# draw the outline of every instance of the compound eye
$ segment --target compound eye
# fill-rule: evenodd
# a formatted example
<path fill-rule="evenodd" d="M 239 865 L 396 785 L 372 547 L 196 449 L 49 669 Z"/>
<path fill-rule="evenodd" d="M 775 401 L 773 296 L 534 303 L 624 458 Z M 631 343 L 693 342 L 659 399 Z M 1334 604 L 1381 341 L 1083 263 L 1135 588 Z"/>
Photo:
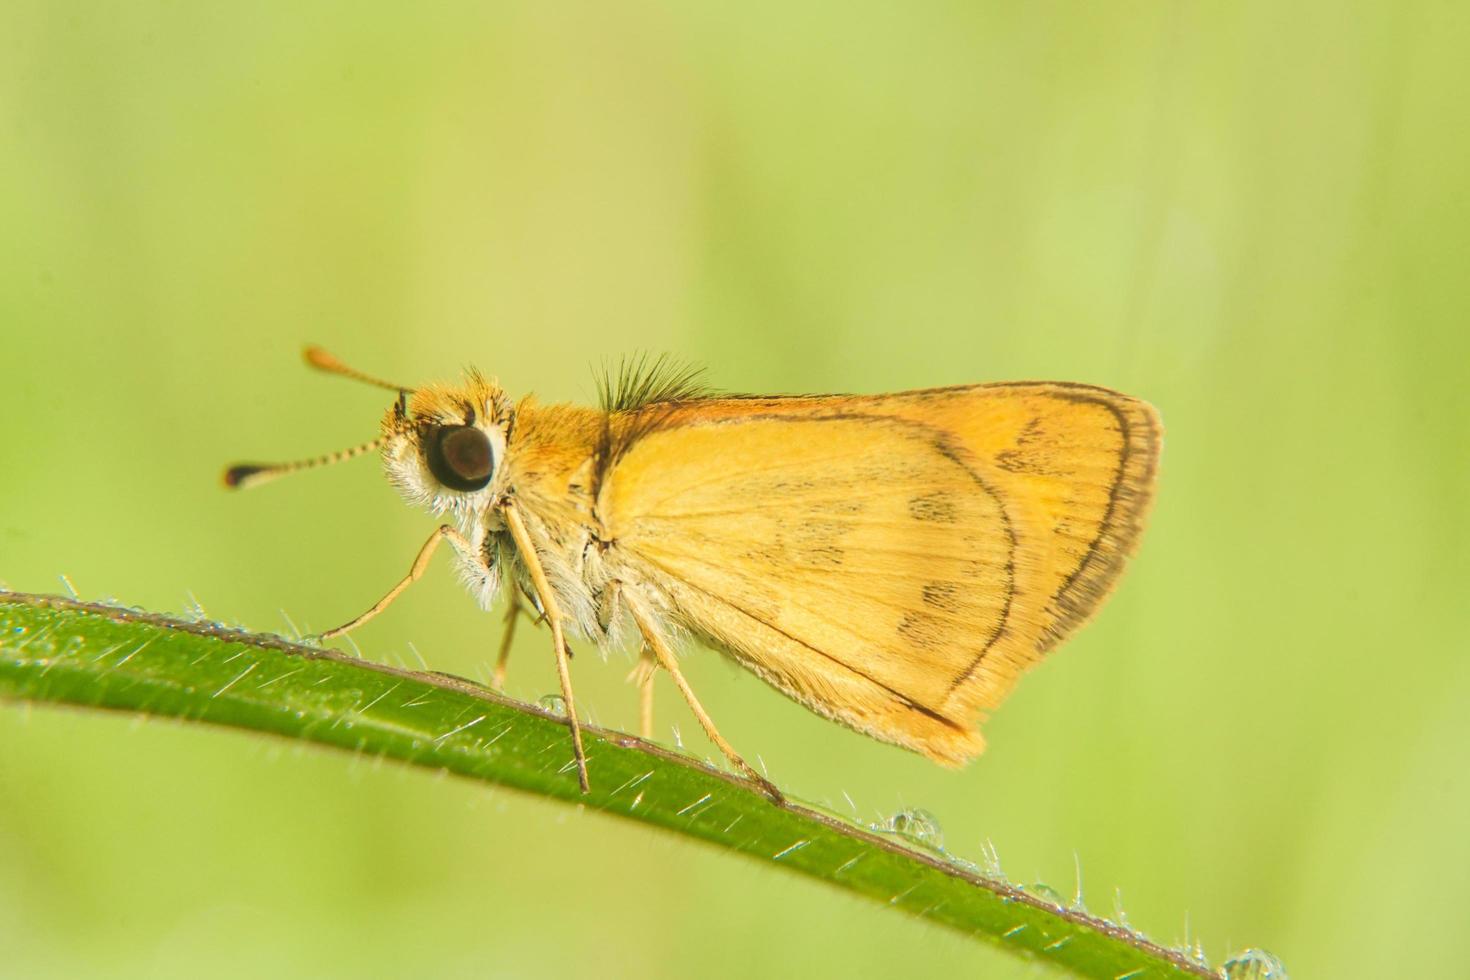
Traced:
<path fill-rule="evenodd" d="M 437 426 L 429 432 L 425 442 L 426 461 L 432 474 L 445 487 L 456 491 L 470 492 L 482 489 L 490 482 L 494 472 L 493 450 L 487 435 L 471 425 Z"/>

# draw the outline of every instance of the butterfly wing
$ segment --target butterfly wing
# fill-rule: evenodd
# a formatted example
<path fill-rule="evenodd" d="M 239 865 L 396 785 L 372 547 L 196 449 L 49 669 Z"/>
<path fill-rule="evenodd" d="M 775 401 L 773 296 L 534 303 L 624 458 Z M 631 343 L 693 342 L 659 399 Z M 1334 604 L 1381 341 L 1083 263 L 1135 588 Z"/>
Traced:
<path fill-rule="evenodd" d="M 1148 405 L 1098 388 L 1034 384 L 979 386 L 880 396 L 706 401 L 667 410 L 609 461 L 597 504 L 605 529 L 626 565 L 625 577 L 658 591 L 676 622 L 713 642 L 792 697 L 828 717 L 948 763 L 959 763 L 984 747 L 973 726 L 978 713 L 999 704 L 1020 673 L 1088 616 L 1107 592 L 1136 538 L 1151 494 L 1158 443 L 1157 420 Z"/>

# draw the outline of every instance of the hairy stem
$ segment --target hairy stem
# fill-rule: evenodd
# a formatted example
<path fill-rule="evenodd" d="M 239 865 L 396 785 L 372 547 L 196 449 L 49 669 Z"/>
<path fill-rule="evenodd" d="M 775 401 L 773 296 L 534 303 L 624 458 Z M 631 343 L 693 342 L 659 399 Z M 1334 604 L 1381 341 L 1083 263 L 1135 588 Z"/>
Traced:
<path fill-rule="evenodd" d="M 775 805 L 743 779 L 630 735 L 583 725 L 592 791 L 580 793 L 565 719 L 456 677 L 379 666 L 329 650 L 204 623 L 62 598 L 0 592 L 0 698 L 144 713 L 300 739 L 478 779 L 636 820 L 794 871 L 1013 951 L 1096 979 L 1218 976 L 1201 962 L 1041 893 L 1026 891 L 943 852 L 913 845 L 902 834 L 877 832 L 793 801 Z"/>

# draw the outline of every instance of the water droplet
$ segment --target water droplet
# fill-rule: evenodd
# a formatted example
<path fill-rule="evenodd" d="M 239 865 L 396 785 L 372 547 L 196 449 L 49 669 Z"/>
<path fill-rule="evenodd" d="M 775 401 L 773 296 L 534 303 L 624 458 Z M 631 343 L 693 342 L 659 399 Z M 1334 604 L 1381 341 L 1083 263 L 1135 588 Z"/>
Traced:
<path fill-rule="evenodd" d="M 1067 902 L 1057 890 L 1042 882 L 1037 882 L 1027 888 L 1028 893 L 1049 904 L 1059 907 L 1066 907 Z"/>
<path fill-rule="evenodd" d="M 564 697 L 558 694 L 548 694 L 539 698 L 537 703 L 539 707 L 553 714 L 564 716 L 566 715 L 566 703 Z"/>
<path fill-rule="evenodd" d="M 943 850 L 943 833 L 937 818 L 927 810 L 915 808 L 901 811 L 891 817 L 881 829 L 903 837 L 912 842 L 933 850 Z"/>
<path fill-rule="evenodd" d="M 962 857 L 946 852 L 945 857 L 950 864 L 967 873 L 978 876 L 984 876 L 983 869 L 977 864 Z"/>
<path fill-rule="evenodd" d="M 1235 954 L 1224 963 L 1222 968 L 1225 980 L 1289 980 L 1284 966 L 1275 956 L 1264 950 L 1251 948 Z"/>
<path fill-rule="evenodd" d="M 27 627 L 22 625 L 13 627 L 12 631 L 14 634 L 21 635 L 25 634 L 27 631 Z"/>

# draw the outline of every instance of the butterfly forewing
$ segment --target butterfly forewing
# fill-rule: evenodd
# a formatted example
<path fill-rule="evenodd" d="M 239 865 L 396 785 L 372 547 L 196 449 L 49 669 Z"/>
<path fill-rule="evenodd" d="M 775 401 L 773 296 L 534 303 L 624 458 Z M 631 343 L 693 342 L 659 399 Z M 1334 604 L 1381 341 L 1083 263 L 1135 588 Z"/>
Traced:
<path fill-rule="evenodd" d="M 894 410 L 907 417 L 920 418 L 949 432 L 977 460 L 1004 498 L 1018 533 L 1030 590 L 1046 596 L 1039 650 L 1043 653 L 1088 618 L 1111 588 L 1138 539 L 1153 494 L 1161 435 L 1157 412 L 1146 403 L 1106 389 L 1078 384 L 1020 382 L 893 395 Z"/>
<path fill-rule="evenodd" d="M 839 664 L 919 703 L 939 704 L 979 651 L 1003 627 L 1010 587 L 1007 569 L 1011 550 L 999 503 L 970 470 L 937 450 L 933 431 L 898 419 L 811 420 L 759 419 L 737 424 L 689 426 L 658 433 L 632 451 L 611 486 L 615 535 L 620 544 L 672 575 L 787 633 Z M 711 481 L 708 468 L 659 468 L 656 483 L 632 480 L 644 445 L 654 454 L 730 461 L 721 480 Z"/>
<path fill-rule="evenodd" d="M 617 459 L 604 481 L 599 508 L 610 534 L 631 561 L 646 563 L 649 581 L 663 581 L 687 627 L 714 640 L 778 687 L 827 716 L 947 762 L 962 761 L 984 745 L 972 726 L 978 711 L 998 704 L 1021 671 L 1087 615 L 1106 591 L 1133 539 L 1149 495 L 1158 434 L 1150 409 L 1124 396 L 1083 386 L 1001 385 L 866 397 L 721 400 L 670 412 Z"/>

